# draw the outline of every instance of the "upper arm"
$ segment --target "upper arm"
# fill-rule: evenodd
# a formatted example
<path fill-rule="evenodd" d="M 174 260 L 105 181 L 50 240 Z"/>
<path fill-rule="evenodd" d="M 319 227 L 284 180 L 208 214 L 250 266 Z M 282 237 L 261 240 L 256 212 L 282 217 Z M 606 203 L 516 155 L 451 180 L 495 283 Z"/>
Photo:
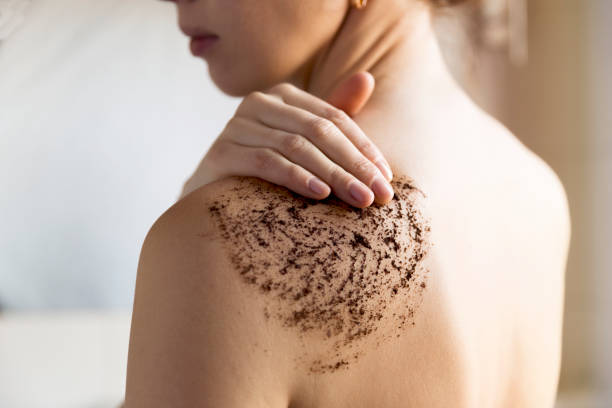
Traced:
<path fill-rule="evenodd" d="M 196 193 L 180 201 L 163 214 L 154 224 L 147 235 L 140 254 L 129 349 L 126 400 L 126 408 L 149 407 L 213 407 L 217 408 L 250 407 L 279 407 L 289 405 L 283 392 L 282 364 L 276 364 L 277 370 L 265 370 L 277 355 L 268 356 L 262 349 L 283 348 L 277 345 L 271 345 L 270 330 L 260 314 L 255 312 L 257 299 L 244 292 L 230 270 L 209 215 L 203 209 L 202 195 Z"/>

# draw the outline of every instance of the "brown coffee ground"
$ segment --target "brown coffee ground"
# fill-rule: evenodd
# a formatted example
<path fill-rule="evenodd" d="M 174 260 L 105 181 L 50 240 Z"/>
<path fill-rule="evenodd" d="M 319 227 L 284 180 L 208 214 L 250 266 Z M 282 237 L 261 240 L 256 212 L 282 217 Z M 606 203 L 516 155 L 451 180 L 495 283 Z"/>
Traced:
<path fill-rule="evenodd" d="M 218 227 L 231 261 L 245 283 L 259 290 L 269 300 L 263 312 L 266 318 L 278 319 L 285 327 L 321 335 L 325 341 L 332 342 L 331 351 L 308 359 L 310 372 L 329 372 L 348 367 L 361 354 L 353 344 L 372 337 L 382 324 L 381 320 L 388 319 L 393 329 L 378 333 L 377 341 L 400 335 L 401 329 L 414 324 L 413 315 L 422 299 L 427 275 L 422 261 L 428 250 L 429 225 L 421 212 L 423 193 L 406 177 L 396 176 L 392 182 L 395 193 L 393 200 L 384 206 L 375 204 L 365 209 L 354 208 L 333 195 L 319 201 L 300 196 L 285 188 L 253 177 L 236 177 L 236 186 L 211 200 L 208 209 Z M 404 312 L 391 314 L 391 304 L 399 305 Z"/>

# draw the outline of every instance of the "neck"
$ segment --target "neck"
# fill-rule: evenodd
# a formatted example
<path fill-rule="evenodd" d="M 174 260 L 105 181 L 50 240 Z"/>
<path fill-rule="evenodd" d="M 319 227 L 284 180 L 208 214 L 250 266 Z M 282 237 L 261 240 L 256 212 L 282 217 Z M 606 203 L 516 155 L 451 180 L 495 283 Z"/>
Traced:
<path fill-rule="evenodd" d="M 359 116 L 368 116 L 368 112 L 399 112 L 404 119 L 427 120 L 428 112 L 439 111 L 441 106 L 447 106 L 448 98 L 462 92 L 450 75 L 442 57 L 431 21 L 431 12 L 428 5 L 420 1 L 390 0 L 386 1 L 372 1 L 362 10 L 351 9 L 334 39 L 307 64 L 295 78 L 294 83 L 316 96 L 324 99 L 338 83 L 359 71 L 369 71 L 375 79 L 375 90 Z M 368 135 L 376 144 L 388 144 L 383 136 Z"/>

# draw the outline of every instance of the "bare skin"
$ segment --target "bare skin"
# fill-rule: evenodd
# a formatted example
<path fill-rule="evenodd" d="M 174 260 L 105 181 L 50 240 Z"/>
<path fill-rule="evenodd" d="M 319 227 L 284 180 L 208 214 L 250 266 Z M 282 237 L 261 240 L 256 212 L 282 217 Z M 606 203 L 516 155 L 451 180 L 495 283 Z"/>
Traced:
<path fill-rule="evenodd" d="M 270 299 L 243 282 L 238 268 L 230 259 L 216 217 L 205 209 L 225 195 L 236 210 L 266 205 L 271 193 L 251 194 L 252 201 L 241 199 L 235 189 L 242 181 L 231 177 L 198 187 L 163 214 L 149 231 L 140 256 L 129 357 L 126 399 L 126 407 L 401 407 L 553 407 L 559 373 L 564 273 L 570 232 L 565 193 L 555 174 L 508 131 L 474 105 L 452 79 L 443 62 L 430 24 L 431 12 L 420 2 L 397 0 L 370 0 L 365 10 L 349 10 L 344 1 L 328 0 L 310 3 L 326 7 L 326 23 L 312 32 L 300 49 L 287 53 L 283 64 L 275 64 L 274 53 L 262 52 L 261 70 L 248 74 L 231 66 L 231 50 L 220 47 L 208 59 L 212 79 L 221 88 L 238 95 L 287 80 L 324 99 L 339 82 L 358 71 L 369 71 L 377 81 L 373 95 L 354 120 L 380 149 L 390 165 L 395 179 L 408 176 L 426 194 L 417 205 L 430 224 L 430 248 L 421 265 L 427 271 L 428 281 L 411 326 L 400 329 L 381 323 L 377 332 L 390 336 L 377 344 L 371 336 L 358 345 L 361 357 L 344 370 L 312 374 L 302 357 L 327 353 L 328 338 L 318 331 L 303 333 L 283 326 L 280 319 L 267 319 L 262 312 Z M 222 2 L 179 2 L 180 22 L 192 17 L 212 24 L 215 11 L 223 21 Z M 235 1 L 261 23 L 273 13 L 266 7 L 248 7 L 246 1 Z M 316 7 L 296 10 L 281 9 L 307 20 L 319 18 Z M 273 21 L 262 24 L 261 39 L 266 39 Z M 290 46 L 293 36 L 288 36 L 278 47 Z M 260 256 L 283 249 L 269 246 Z M 397 237 L 410 246 L 410 234 Z M 282 302 L 277 305 L 282 311 L 293 306 Z M 285 2 L 288 8 L 307 2 Z M 314 49 L 314 58 L 300 59 Z"/>

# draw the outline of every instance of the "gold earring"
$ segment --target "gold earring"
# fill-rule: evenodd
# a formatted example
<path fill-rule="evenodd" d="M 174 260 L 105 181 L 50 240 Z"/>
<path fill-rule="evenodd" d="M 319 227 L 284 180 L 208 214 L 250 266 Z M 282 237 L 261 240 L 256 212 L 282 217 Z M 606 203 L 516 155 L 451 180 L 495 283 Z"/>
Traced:
<path fill-rule="evenodd" d="M 367 0 L 352 0 L 352 5 L 357 9 L 362 9 L 366 6 L 367 2 Z"/>

